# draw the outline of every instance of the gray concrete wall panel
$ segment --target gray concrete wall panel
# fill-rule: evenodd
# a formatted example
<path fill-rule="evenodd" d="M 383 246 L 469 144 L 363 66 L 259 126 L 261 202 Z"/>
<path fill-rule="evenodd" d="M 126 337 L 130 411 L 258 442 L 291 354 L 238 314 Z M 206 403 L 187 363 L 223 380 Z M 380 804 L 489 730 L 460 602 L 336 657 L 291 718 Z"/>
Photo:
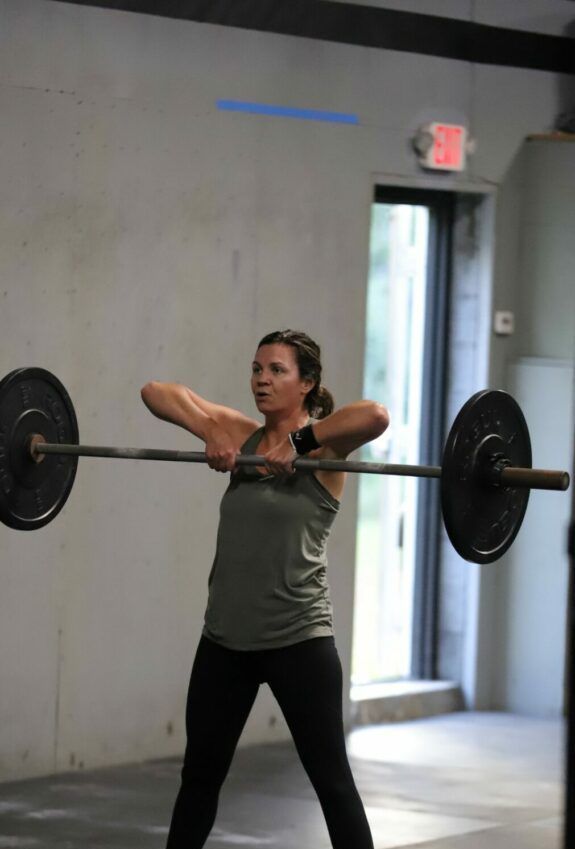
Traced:
<path fill-rule="evenodd" d="M 3 0 L 0 5 L 0 111 L 4 117 L 1 151 L 0 333 L 3 369 L 40 364 L 58 374 L 75 400 L 83 441 L 188 448 L 201 446 L 184 433 L 152 419 L 139 400 L 139 388 L 149 379 L 181 380 L 211 398 L 250 411 L 249 364 L 258 336 L 277 326 L 296 325 L 316 335 L 323 346 L 327 381 L 341 404 L 361 396 L 370 203 L 375 179 L 430 183 L 416 163 L 408 142 L 418 125 L 433 118 L 468 123 L 479 149 L 466 174 L 436 178 L 442 187 L 484 190 L 502 180 L 526 133 L 547 130 L 555 112 L 558 80 L 553 74 L 471 66 L 462 62 L 230 29 L 52 2 Z M 183 710 L 189 668 L 201 626 L 217 520 L 216 506 L 226 480 L 203 469 L 82 459 L 75 488 L 64 512 L 47 529 L 32 535 L 1 532 L 0 648 L 2 691 L 0 702 L 0 779 L 182 752 Z M 350 665 L 356 482 L 351 480 L 332 543 L 330 571 L 340 649 L 347 681 Z M 219 97 L 358 114 L 356 127 L 221 112 L 215 106 Z M 242 743 L 284 739 L 288 732 L 269 693 L 264 689 L 246 728 Z"/>

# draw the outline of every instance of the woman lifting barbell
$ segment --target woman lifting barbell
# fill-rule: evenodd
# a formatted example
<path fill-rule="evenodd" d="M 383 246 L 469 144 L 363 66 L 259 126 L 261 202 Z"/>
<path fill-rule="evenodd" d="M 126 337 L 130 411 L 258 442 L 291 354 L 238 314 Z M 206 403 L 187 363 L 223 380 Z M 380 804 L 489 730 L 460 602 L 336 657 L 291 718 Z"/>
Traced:
<path fill-rule="evenodd" d="M 192 670 L 186 709 L 187 740 L 181 784 L 172 816 L 167 849 L 201 849 L 215 821 L 219 793 L 260 684 L 268 683 L 285 717 L 299 755 L 321 803 L 333 849 L 374 849 L 369 826 L 347 759 L 342 714 L 342 670 L 333 635 L 332 608 L 326 574 L 326 542 L 340 503 L 345 477 L 343 472 L 317 471 L 313 474 L 292 474 L 292 463 L 299 454 L 340 459 L 382 433 L 390 423 L 386 409 L 378 403 L 363 400 L 333 411 L 333 398 L 321 384 L 320 347 L 305 334 L 289 330 L 271 333 L 260 341 L 252 367 L 251 387 L 258 411 L 265 417 L 265 426 L 235 410 L 208 402 L 185 385 L 151 382 L 142 389 L 143 402 L 158 417 L 187 429 L 205 442 L 209 466 L 219 472 L 232 472 L 229 485 L 222 499 L 216 553 L 209 579 L 209 593 L 205 622 Z M 235 467 L 237 453 L 264 455 L 267 468 Z"/>

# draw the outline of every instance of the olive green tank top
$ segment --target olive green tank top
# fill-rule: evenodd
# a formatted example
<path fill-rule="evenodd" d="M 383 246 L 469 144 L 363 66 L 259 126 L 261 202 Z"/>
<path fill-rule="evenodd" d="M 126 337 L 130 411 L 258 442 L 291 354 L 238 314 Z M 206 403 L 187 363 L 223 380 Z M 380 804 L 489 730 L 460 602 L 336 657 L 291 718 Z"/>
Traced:
<path fill-rule="evenodd" d="M 209 594 L 203 634 L 228 649 L 255 650 L 284 647 L 307 639 L 333 635 L 333 615 L 326 573 L 326 543 L 340 504 L 311 473 L 299 472 L 293 475 L 278 476 L 262 474 L 253 467 L 238 467 L 221 501 L 216 553 L 209 579 Z M 241 447 L 241 454 L 255 454 L 264 430 L 262 426 Z"/>

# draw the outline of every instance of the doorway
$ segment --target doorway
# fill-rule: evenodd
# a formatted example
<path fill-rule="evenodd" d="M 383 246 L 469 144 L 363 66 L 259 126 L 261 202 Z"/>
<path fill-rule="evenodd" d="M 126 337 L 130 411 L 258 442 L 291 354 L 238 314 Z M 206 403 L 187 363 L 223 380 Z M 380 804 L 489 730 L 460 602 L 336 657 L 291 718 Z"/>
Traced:
<path fill-rule="evenodd" d="M 385 434 L 362 448 L 362 459 L 374 462 L 410 464 L 438 464 L 444 411 L 449 263 L 453 201 L 451 193 L 377 187 L 371 211 L 370 266 L 368 282 L 363 397 L 381 401 L 390 409 L 391 423 Z M 407 477 L 363 475 L 359 487 L 352 677 L 352 687 L 384 682 L 435 677 L 436 609 L 439 526 L 438 488 L 429 486 L 429 481 Z"/>

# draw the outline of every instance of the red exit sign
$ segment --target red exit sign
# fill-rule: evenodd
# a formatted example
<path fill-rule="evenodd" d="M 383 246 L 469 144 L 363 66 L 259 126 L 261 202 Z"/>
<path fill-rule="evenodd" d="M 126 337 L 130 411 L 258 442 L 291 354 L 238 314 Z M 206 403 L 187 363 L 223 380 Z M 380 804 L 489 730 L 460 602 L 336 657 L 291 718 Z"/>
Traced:
<path fill-rule="evenodd" d="M 434 122 L 422 128 L 425 142 L 419 149 L 421 163 L 425 168 L 437 170 L 462 171 L 465 167 L 467 143 L 467 131 L 464 126 Z"/>

